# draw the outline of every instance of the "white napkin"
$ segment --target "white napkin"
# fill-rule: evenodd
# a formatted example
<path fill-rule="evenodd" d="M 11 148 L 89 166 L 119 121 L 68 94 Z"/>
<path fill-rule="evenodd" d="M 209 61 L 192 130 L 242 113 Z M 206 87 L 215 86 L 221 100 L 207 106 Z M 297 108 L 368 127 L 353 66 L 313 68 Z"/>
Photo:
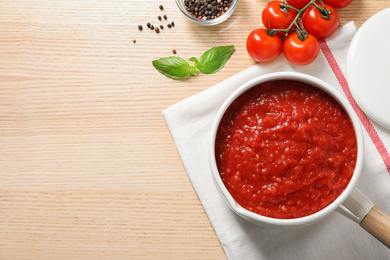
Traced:
<path fill-rule="evenodd" d="M 312 75 L 327 82 L 345 95 L 342 88 L 343 82 L 343 77 L 341 73 L 345 72 L 347 51 L 351 40 L 356 31 L 355 23 L 351 22 L 339 28 L 337 32 L 321 44 L 322 50 L 316 61 L 308 66 L 296 66 L 289 64 L 282 54 L 276 61 L 266 64 L 257 64 L 206 90 L 182 101 L 164 110 L 163 114 L 189 178 L 207 214 L 228 259 L 354 259 L 390 259 L 390 251 L 353 221 L 335 212 L 321 221 L 308 227 L 285 230 L 280 230 L 261 228 L 242 219 L 229 208 L 215 187 L 211 175 L 208 158 L 211 126 L 217 111 L 227 97 L 237 88 L 244 83 L 253 78 L 267 73 L 279 71 L 296 71 Z M 357 187 L 381 209 L 390 213 L 390 176 L 385 164 L 389 165 L 390 131 L 364 119 L 364 113 L 361 117 L 368 131 L 364 130 L 364 134 L 366 146 L 365 153 L 364 170 L 358 183 Z"/>

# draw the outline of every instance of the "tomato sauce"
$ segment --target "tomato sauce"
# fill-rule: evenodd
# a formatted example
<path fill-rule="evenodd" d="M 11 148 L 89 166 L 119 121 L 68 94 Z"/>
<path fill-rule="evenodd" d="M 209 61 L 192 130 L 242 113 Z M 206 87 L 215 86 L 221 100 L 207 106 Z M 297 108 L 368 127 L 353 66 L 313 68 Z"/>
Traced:
<path fill-rule="evenodd" d="M 353 174 L 357 156 L 357 146 L 355 132 L 349 117 L 341 106 L 330 96 L 321 90 L 300 82 L 286 80 L 266 82 L 250 89 L 244 93 L 233 102 L 225 113 L 220 123 L 217 134 L 215 150 L 217 165 L 222 181 L 237 203 L 246 209 L 261 215 L 276 218 L 296 218 L 306 216 L 319 211 L 334 201 L 347 186 Z"/>

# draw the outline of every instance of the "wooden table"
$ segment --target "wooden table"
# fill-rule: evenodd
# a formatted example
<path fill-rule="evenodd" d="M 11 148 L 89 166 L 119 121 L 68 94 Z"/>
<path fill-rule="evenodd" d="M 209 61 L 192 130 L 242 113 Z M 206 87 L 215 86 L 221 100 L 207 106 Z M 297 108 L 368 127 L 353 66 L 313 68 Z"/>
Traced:
<path fill-rule="evenodd" d="M 162 115 L 161 111 L 181 100 L 197 93 L 253 65 L 245 49 L 246 38 L 251 30 L 261 26 L 260 15 L 266 0 L 241 0 L 234 14 L 225 23 L 212 27 L 201 27 L 186 19 L 180 12 L 173 0 L 124 0 L 86 1 L 5 0 L 0 3 L 0 232 L 0 259 L 224 259 L 225 255 L 185 172 Z M 184 80 L 172 80 L 157 72 L 152 65 L 152 60 L 173 55 L 173 48 L 183 58 L 198 57 L 210 47 L 234 44 L 236 51 L 223 69 L 214 75 L 200 75 Z M 355 0 L 352 5 L 340 11 L 341 25 L 353 20 L 358 27 L 375 13 L 390 6 L 388 0 Z M 166 27 L 158 34 L 146 28 L 146 23 L 162 24 L 174 21 L 176 26 L 170 29 Z M 159 22 L 157 16 L 168 15 L 168 21 Z M 144 28 L 143 32 L 138 30 L 140 23 Z M 164 6 L 164 12 L 159 9 L 160 3 Z"/>

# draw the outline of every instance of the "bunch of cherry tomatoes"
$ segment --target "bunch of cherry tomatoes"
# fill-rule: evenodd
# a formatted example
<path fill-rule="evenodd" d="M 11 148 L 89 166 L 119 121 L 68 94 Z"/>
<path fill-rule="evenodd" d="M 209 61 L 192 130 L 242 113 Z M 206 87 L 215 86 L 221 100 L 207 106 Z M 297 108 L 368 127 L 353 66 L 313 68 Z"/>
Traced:
<path fill-rule="evenodd" d="M 263 28 L 259 28 L 254 30 L 249 34 L 246 45 L 248 53 L 255 61 L 264 63 L 273 61 L 283 52 L 286 58 L 292 63 L 298 65 L 306 65 L 311 63 L 318 57 L 320 50 L 319 39 L 327 37 L 331 35 L 337 30 L 339 23 L 339 16 L 335 8 L 343 8 L 349 5 L 353 0 L 285 0 L 283 1 L 271 1 L 263 9 L 262 16 Z"/>

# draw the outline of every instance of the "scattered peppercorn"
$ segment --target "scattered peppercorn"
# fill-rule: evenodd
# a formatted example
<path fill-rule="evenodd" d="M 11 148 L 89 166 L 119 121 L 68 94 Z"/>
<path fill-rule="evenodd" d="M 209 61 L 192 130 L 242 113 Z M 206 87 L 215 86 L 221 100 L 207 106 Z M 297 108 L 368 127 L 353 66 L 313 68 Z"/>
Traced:
<path fill-rule="evenodd" d="M 173 54 L 176 54 L 177 52 L 174 48 L 172 51 Z"/>
<path fill-rule="evenodd" d="M 152 24 L 149 22 L 147 22 L 146 26 L 150 29 L 156 31 L 154 32 L 159 33 L 161 32 L 159 31 L 164 29 L 164 25 L 156 25 L 156 27 Z M 166 20 L 168 20 L 167 14 L 162 16 L 160 15 L 157 17 L 159 21 Z M 167 24 L 167 28 L 171 28 L 175 26 L 175 24 L 172 20 L 172 22 Z M 143 26 L 142 25 L 138 25 L 138 29 L 141 31 L 143 30 Z M 160 10 L 164 10 L 164 8 L 161 4 L 159 7 Z M 184 0 L 187 1 L 193 1 L 200 2 L 200 0 Z M 133 43 L 136 43 L 136 39 L 132 39 Z M 173 54 L 176 54 L 176 50 L 171 50 L 175 53 Z M 204 1 L 211 1 L 209 0 L 201 0 Z M 214 0 L 217 1 L 223 1 L 221 0 Z M 230 1 L 232 0 L 228 0 Z"/>
<path fill-rule="evenodd" d="M 135 43 L 136 43 L 136 39 L 133 39 L 132 42 Z"/>
<path fill-rule="evenodd" d="M 230 7 L 233 1 L 234 0 L 206 0 L 202 1 L 196 0 L 184 0 L 184 3 L 187 11 L 192 15 L 196 17 L 199 19 L 207 20 L 214 19 L 224 14 Z"/>

